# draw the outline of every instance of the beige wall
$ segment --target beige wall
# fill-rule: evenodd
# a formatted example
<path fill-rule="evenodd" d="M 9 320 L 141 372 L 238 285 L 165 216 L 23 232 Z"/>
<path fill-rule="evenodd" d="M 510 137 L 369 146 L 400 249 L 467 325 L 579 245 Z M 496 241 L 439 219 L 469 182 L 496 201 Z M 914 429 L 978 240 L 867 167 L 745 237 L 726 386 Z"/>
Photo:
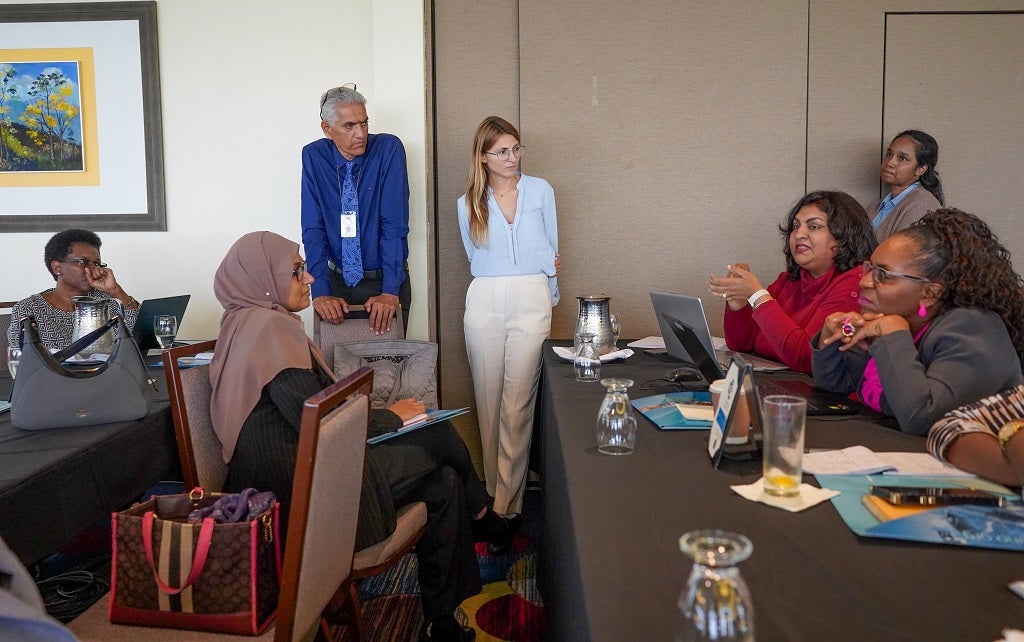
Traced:
<path fill-rule="evenodd" d="M 459 241 L 454 202 L 464 191 L 468 146 L 476 123 L 491 112 L 518 123 L 526 149 L 522 169 L 552 182 L 558 205 L 562 302 L 555 310 L 552 337 L 571 338 L 577 312 L 576 295 L 602 293 L 612 297 L 611 309 L 621 317 L 624 338 L 659 333 L 647 292 L 656 289 L 704 295 L 708 273 L 723 273 L 726 263 L 746 261 L 767 284 L 784 268 L 777 224 L 800 195 L 815 189 L 844 189 L 865 204 L 879 196 L 878 162 L 889 137 L 905 128 L 929 130 L 940 142 L 939 168 L 951 204 L 986 217 L 1017 257 L 1024 254 L 1024 229 L 1014 224 L 1024 207 L 1019 158 L 1024 136 L 1024 27 L 1024 1 L 900 1 L 788 0 L 769 3 L 727 2 L 496 1 L 440 0 L 433 3 L 435 132 L 438 316 L 444 406 L 473 404 L 461 322 L 469 270 Z M 712 332 L 721 333 L 722 303 L 705 299 Z M 474 418 L 464 415 L 459 429 L 473 447 L 476 442 Z"/>
<path fill-rule="evenodd" d="M 410 336 L 426 339 L 429 297 L 427 291 L 426 157 L 424 15 L 422 0 L 305 0 L 290 3 L 273 0 L 160 0 L 157 5 L 168 232 L 101 232 L 103 258 L 110 263 L 128 292 L 140 299 L 191 292 L 193 296 L 179 334 L 183 339 L 216 337 L 221 308 L 212 294 L 212 275 L 228 247 L 242 233 L 265 228 L 299 241 L 300 148 L 320 136 L 317 101 L 324 88 L 355 81 L 367 98 L 372 131 L 390 131 L 401 137 L 408 153 L 411 194 L 410 262 L 417 301 L 410 323 Z M 53 285 L 42 262 L 42 248 L 51 233 L 0 234 L 0 300 L 18 299 Z M 16 4 L 20 0 L 0 0 L 0 4 Z"/>

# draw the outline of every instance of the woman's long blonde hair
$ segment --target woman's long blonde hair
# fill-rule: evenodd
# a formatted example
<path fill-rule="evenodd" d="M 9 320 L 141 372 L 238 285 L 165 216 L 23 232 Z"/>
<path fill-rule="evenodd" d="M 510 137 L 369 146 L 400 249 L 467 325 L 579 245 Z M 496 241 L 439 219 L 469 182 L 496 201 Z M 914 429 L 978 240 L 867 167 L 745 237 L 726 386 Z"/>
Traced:
<path fill-rule="evenodd" d="M 489 175 L 485 165 L 481 160 L 482 155 L 501 135 L 510 134 L 520 141 L 519 133 L 515 126 L 499 116 L 489 116 L 480 123 L 473 138 L 470 169 L 467 179 L 466 201 L 469 223 L 470 237 L 475 247 L 480 247 L 487 239 L 488 216 L 487 193 Z"/>

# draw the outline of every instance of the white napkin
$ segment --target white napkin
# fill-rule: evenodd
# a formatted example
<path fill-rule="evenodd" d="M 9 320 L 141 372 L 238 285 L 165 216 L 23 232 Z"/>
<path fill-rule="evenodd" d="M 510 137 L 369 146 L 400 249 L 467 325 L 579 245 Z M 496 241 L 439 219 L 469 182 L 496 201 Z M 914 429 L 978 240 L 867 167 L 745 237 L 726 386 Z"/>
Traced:
<path fill-rule="evenodd" d="M 607 362 L 619 359 L 626 359 L 634 354 L 633 350 L 627 348 L 604 354 L 600 358 L 600 362 Z M 557 356 L 568 361 L 574 361 L 574 351 L 570 348 L 562 346 L 551 346 Z"/>
<path fill-rule="evenodd" d="M 771 506 L 781 508 L 790 512 L 798 512 L 817 505 L 841 493 L 835 490 L 817 488 L 805 483 L 801 484 L 799 494 L 791 497 L 783 497 L 771 495 L 764 492 L 762 478 L 753 483 L 746 485 L 734 485 L 730 488 L 741 496 L 749 500 L 764 503 Z"/>
<path fill-rule="evenodd" d="M 1002 632 L 1003 638 L 995 642 L 1024 642 L 1024 630 L 1005 628 Z"/>

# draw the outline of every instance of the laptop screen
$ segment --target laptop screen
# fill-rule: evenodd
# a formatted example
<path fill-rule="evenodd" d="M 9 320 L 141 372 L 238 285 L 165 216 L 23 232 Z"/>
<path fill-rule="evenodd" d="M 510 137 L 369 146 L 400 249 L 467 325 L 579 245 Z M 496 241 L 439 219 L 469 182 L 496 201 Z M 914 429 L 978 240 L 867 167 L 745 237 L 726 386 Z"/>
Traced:
<path fill-rule="evenodd" d="M 669 354 L 681 360 L 696 363 L 697 357 L 680 343 L 665 316 L 669 316 L 680 321 L 692 330 L 708 355 L 715 356 L 714 346 L 701 300 L 697 297 L 655 291 L 650 294 L 656 317 Z"/>
<path fill-rule="evenodd" d="M 670 332 L 665 335 L 666 348 L 671 356 L 694 364 L 700 371 L 709 384 L 715 380 L 725 378 L 725 375 L 713 353 L 708 351 L 698 337 L 696 331 L 689 325 L 667 313 L 663 313 L 660 318 L 669 328 Z M 670 347 L 669 335 L 674 339 L 673 345 L 678 345 L 682 352 L 674 352 Z"/>
<path fill-rule="evenodd" d="M 174 315 L 178 320 L 179 328 L 191 295 L 183 295 L 145 300 L 142 304 L 135 324 L 133 328 L 132 335 L 142 352 L 160 347 L 154 333 L 153 322 L 155 316 L 162 315 Z"/>

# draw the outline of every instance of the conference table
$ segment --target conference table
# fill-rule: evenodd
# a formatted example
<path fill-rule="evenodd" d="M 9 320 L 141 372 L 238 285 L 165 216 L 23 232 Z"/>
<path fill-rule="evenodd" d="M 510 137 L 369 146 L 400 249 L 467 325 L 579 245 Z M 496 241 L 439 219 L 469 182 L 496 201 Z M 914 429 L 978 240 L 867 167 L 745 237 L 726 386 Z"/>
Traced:
<path fill-rule="evenodd" d="M 92 426 L 25 432 L 12 426 L 9 411 L 0 415 L 0 536 L 25 565 L 30 565 L 72 541 L 84 531 L 140 497 L 142 493 L 159 481 L 180 478 L 180 467 L 162 367 L 149 369 L 156 388 L 151 412 L 141 420 Z M 8 400 L 13 380 L 0 376 L 0 398 Z"/>
<path fill-rule="evenodd" d="M 761 477 L 759 461 L 726 461 L 715 471 L 707 454 L 708 431 L 660 431 L 638 412 L 637 450 L 626 456 L 601 455 L 596 449 L 595 419 L 605 391 L 599 383 L 576 383 L 571 363 L 553 354 L 552 345 L 571 345 L 565 341 L 545 342 L 535 438 L 539 439 L 542 492 L 542 533 L 537 571 L 552 641 L 672 640 L 678 616 L 677 602 L 693 563 L 679 550 L 678 537 L 694 529 L 718 528 L 745 534 L 753 543 L 753 554 L 738 566 L 752 593 L 757 640 L 998 640 L 1004 627 L 1024 628 L 1024 602 L 1006 587 L 1012 581 L 1024 579 L 1024 553 L 857 537 L 828 501 L 796 514 L 741 498 L 729 486 L 753 483 Z M 924 438 L 908 435 L 864 417 L 807 419 L 806 449 L 842 448 L 862 443 L 877 452 L 925 450 Z M 660 378 L 679 362 L 639 351 L 627 360 L 602 365 L 601 376 L 633 379 L 631 399 L 671 391 Z"/>

